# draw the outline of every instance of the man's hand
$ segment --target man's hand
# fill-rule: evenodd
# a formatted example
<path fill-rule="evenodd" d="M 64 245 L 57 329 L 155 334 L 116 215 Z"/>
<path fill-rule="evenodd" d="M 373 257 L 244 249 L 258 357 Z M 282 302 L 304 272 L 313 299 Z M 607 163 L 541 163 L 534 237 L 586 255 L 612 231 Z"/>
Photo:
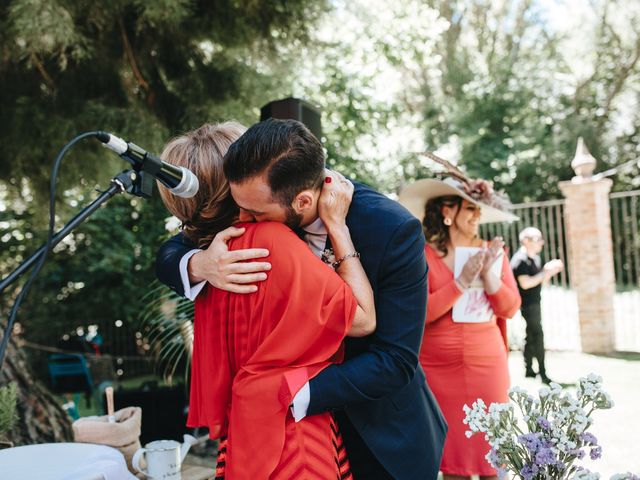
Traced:
<path fill-rule="evenodd" d="M 562 261 L 558 259 L 553 259 L 548 262 L 544 265 L 543 270 L 545 273 L 547 278 L 550 278 L 561 272 L 564 268 L 564 265 Z"/>
<path fill-rule="evenodd" d="M 318 212 L 320 217 L 328 231 L 345 226 L 345 220 L 352 200 L 354 189 L 354 185 L 342 175 L 336 172 L 325 169 L 325 181 L 318 202 Z"/>
<path fill-rule="evenodd" d="M 251 293 L 257 291 L 258 286 L 250 284 L 265 280 L 268 276 L 264 272 L 271 269 L 271 264 L 267 262 L 244 262 L 248 260 L 269 256 L 269 251 L 265 249 L 249 249 L 229 251 L 228 243 L 232 238 L 239 237 L 245 232 L 245 228 L 229 227 L 216 235 L 208 248 L 193 255 L 189 260 L 187 268 L 190 282 L 194 284 L 205 280 L 215 287 L 227 291 L 235 293 Z"/>

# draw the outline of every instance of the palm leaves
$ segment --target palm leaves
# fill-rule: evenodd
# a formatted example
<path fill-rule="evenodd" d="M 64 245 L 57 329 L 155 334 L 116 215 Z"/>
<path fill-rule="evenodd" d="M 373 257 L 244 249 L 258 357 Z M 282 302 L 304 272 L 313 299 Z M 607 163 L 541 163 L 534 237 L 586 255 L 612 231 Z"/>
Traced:
<path fill-rule="evenodd" d="M 158 369 L 167 381 L 171 381 L 178 371 L 183 370 L 185 380 L 188 374 L 193 342 L 193 319 L 194 311 L 193 302 L 181 297 L 155 280 L 151 285 L 151 289 L 142 299 L 145 307 L 140 314 L 141 331 L 146 338 L 149 350 L 156 356 Z"/>

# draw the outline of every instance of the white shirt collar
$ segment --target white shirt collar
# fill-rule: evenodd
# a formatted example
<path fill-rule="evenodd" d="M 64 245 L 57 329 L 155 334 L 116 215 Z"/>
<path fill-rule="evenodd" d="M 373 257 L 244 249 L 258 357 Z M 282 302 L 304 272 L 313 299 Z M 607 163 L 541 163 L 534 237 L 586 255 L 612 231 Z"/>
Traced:
<path fill-rule="evenodd" d="M 319 217 L 310 224 L 303 228 L 304 231 L 310 234 L 317 235 L 327 235 L 327 229 L 322 221 Z"/>

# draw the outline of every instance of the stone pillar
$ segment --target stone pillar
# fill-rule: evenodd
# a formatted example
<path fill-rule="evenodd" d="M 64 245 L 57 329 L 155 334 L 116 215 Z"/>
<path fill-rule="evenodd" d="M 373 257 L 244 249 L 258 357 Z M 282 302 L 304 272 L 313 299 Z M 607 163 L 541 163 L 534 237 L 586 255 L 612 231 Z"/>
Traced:
<path fill-rule="evenodd" d="M 559 186 L 566 199 L 565 206 L 565 220 L 566 236 L 569 247 L 569 268 L 572 287 L 577 293 L 582 350 L 587 353 L 609 353 L 615 349 L 615 339 L 613 299 L 615 292 L 615 281 L 609 199 L 612 180 L 605 178 L 597 180 L 590 176 L 593 170 L 588 163 L 596 164 L 580 138 L 576 155 L 572 165 L 578 174 L 570 181 L 560 182 Z"/>

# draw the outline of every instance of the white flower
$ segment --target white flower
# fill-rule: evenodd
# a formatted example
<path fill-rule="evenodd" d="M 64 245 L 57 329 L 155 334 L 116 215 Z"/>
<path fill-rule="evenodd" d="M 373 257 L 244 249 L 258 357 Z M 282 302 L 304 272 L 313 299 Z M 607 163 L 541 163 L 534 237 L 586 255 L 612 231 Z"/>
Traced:
<path fill-rule="evenodd" d="M 601 409 L 602 408 L 610 408 L 614 406 L 615 404 L 611 397 L 610 396 L 607 392 L 603 392 L 603 396 Z"/>
<path fill-rule="evenodd" d="M 549 386 L 552 392 L 557 393 L 555 392 L 560 393 L 562 392 L 562 386 L 555 382 L 551 382 Z"/>
<path fill-rule="evenodd" d="M 602 377 L 594 373 L 590 373 L 586 378 L 587 381 L 594 383 L 602 383 L 603 379 Z"/>
<path fill-rule="evenodd" d="M 513 466 L 527 464 L 529 452 L 523 445 L 524 440 L 536 442 L 536 438 L 548 446 L 556 458 L 561 458 L 575 450 L 582 444 L 576 439 L 587 430 L 593 422 L 587 413 L 597 409 L 609 408 L 612 402 L 610 397 L 602 388 L 602 378 L 593 374 L 579 380 L 575 396 L 556 383 L 540 389 L 536 398 L 520 387 L 514 387 L 509 390 L 510 403 L 491 403 L 488 408 L 482 399 L 478 399 L 470 406 L 464 405 L 463 410 L 465 414 L 464 423 L 469 427 L 465 434 L 468 438 L 477 433 L 482 433 L 494 452 L 493 461 L 500 459 L 501 465 L 512 465 L 508 468 L 512 475 L 518 475 Z M 599 475 L 582 469 L 573 476 L 576 480 L 597 480 Z M 565 475 L 571 467 L 573 461 L 569 460 L 563 466 Z M 637 480 L 632 477 L 618 476 L 615 480 Z M 548 478 L 550 471 L 540 471 L 541 478 Z M 540 424 L 540 417 L 544 417 L 549 423 Z M 522 431 L 516 429 L 517 424 L 523 427 Z M 523 441 L 520 434 L 526 434 Z"/>
<path fill-rule="evenodd" d="M 527 392 L 524 388 L 517 386 L 513 386 L 515 387 L 511 387 L 508 391 L 509 394 L 527 394 Z"/>
<path fill-rule="evenodd" d="M 637 480 L 639 477 L 635 475 L 630 472 L 625 472 L 627 473 L 615 474 L 611 476 L 610 480 Z"/>
<path fill-rule="evenodd" d="M 571 479 L 576 480 L 599 480 L 600 476 L 598 473 L 594 472 L 590 472 L 589 470 L 584 469 L 582 470 L 578 470 Z"/>

